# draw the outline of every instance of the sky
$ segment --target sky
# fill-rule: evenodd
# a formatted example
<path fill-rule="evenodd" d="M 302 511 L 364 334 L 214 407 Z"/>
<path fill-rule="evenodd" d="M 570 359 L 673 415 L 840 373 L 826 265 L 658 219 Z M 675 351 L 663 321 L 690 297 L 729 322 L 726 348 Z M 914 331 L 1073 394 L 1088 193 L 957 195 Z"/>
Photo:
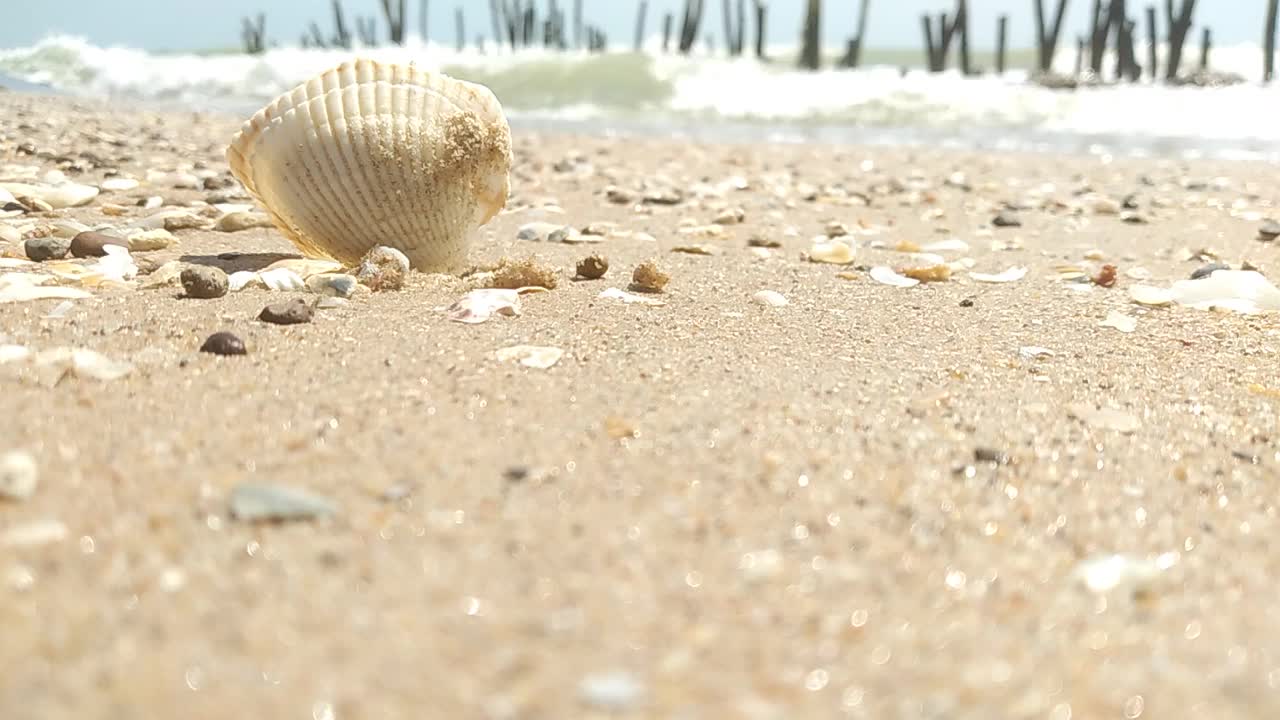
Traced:
<path fill-rule="evenodd" d="M 240 45 L 241 17 L 265 11 L 267 37 L 283 45 L 295 44 L 312 19 L 327 33 L 332 31 L 331 0 L 49 0 L 0 0 L 0 17 L 0 48 L 28 46 L 51 34 L 79 35 L 98 45 L 124 45 L 155 50 L 193 50 Z M 915 48 L 923 46 L 919 14 L 954 9 L 954 0 L 871 0 L 866 45 L 878 48 Z M 1212 26 L 1216 45 L 1260 43 L 1266 0 L 1200 0 L 1195 20 Z M 971 0 L 970 7 L 972 42 L 978 47 L 993 45 L 998 14 L 1010 14 L 1010 47 L 1031 47 L 1034 43 L 1033 0 Z M 480 33 L 492 34 L 488 0 L 431 0 L 428 16 L 431 39 L 451 45 L 455 37 L 454 9 L 463 6 L 469 43 Z M 640 0 L 584 0 L 586 22 L 602 27 L 614 46 L 631 43 Z M 798 38 L 805 0 L 769 0 L 768 38 L 771 44 L 792 44 Z M 822 0 L 824 42 L 841 45 L 853 33 L 859 0 Z M 1087 0 L 1069 0 L 1063 43 L 1083 31 L 1093 4 Z M 662 14 L 672 12 L 679 22 L 683 0 L 649 0 L 649 32 L 660 30 Z M 713 32 L 717 46 L 723 46 L 722 0 L 708 0 L 702 34 Z M 346 13 L 378 17 L 380 33 L 386 31 L 379 0 L 342 0 Z M 418 28 L 421 0 L 408 0 L 410 27 Z M 1130 14 L 1140 20 L 1147 1 L 1130 0 Z M 572 7 L 572 0 L 559 0 L 560 7 Z"/>

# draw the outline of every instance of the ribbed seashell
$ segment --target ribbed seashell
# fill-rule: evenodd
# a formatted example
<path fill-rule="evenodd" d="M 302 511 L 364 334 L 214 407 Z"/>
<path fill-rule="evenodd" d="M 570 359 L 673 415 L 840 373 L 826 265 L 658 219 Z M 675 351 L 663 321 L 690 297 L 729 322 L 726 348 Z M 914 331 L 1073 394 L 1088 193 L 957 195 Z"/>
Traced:
<path fill-rule="evenodd" d="M 356 58 L 318 75 L 277 98 L 246 122 L 226 151 L 232 172 L 270 213 L 273 223 L 307 256 L 333 259 L 351 267 L 369 250 L 382 244 L 401 250 L 417 270 L 452 271 L 463 266 L 472 234 L 503 208 L 508 196 L 511 159 L 510 131 L 498 100 L 488 88 L 415 67 Z"/>

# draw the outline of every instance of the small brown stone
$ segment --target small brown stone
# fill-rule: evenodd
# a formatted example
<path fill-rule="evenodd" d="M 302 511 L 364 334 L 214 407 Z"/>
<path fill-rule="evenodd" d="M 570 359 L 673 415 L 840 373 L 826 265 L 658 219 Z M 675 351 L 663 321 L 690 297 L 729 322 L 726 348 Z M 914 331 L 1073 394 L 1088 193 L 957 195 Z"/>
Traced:
<path fill-rule="evenodd" d="M 180 281 L 188 298 L 211 299 L 221 297 L 227 294 L 229 287 L 229 279 L 225 272 L 219 268 L 210 266 L 198 265 L 182 269 Z"/>
<path fill-rule="evenodd" d="M 314 309 L 303 300 L 295 298 L 291 300 L 274 303 L 266 306 L 261 312 L 257 319 L 269 323 L 283 325 L 301 324 L 311 322 L 314 316 Z"/>
<path fill-rule="evenodd" d="M 107 254 L 105 249 L 106 245 L 116 245 L 128 249 L 128 240 L 94 231 L 86 231 L 77 234 L 72 240 L 70 246 L 70 253 L 76 258 L 102 257 Z"/>
<path fill-rule="evenodd" d="M 577 275 L 583 278 L 590 279 L 598 279 L 604 276 L 607 272 L 609 268 L 609 262 L 604 256 L 597 254 L 593 254 L 578 261 L 576 268 Z"/>
<path fill-rule="evenodd" d="M 199 351 L 219 355 L 247 355 L 247 350 L 242 340 L 230 332 L 218 332 L 209 336 L 201 347 Z"/>
<path fill-rule="evenodd" d="M 645 292 L 661 293 L 670 280 L 670 275 L 663 271 L 652 261 L 646 261 L 634 269 L 632 280 L 633 289 Z"/>

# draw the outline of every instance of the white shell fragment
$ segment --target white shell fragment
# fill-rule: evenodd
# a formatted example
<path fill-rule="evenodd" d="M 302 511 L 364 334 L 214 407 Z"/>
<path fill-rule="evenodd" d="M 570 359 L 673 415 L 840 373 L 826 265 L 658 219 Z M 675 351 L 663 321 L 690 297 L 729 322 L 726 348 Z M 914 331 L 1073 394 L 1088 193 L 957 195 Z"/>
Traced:
<path fill-rule="evenodd" d="M 0 183 L 0 189 L 4 189 L 14 196 L 33 198 L 48 204 L 52 209 L 59 209 L 80 206 L 87 204 L 97 197 L 99 191 L 97 187 L 72 183 L 65 183 L 52 185 L 19 183 Z"/>
<path fill-rule="evenodd" d="M 812 262 L 836 264 L 847 264 L 853 262 L 855 255 L 853 248 L 848 244 L 840 240 L 825 241 L 825 239 L 816 239 L 809 252 L 809 258 Z"/>
<path fill-rule="evenodd" d="M 967 252 L 970 248 L 968 243 L 958 238 L 952 238 L 927 244 L 921 247 L 921 251 L 929 253 L 956 252 Z"/>
<path fill-rule="evenodd" d="M 665 305 L 665 301 L 636 294 L 624 291 L 617 288 L 608 288 L 600 293 L 599 297 L 605 299 L 616 299 L 628 304 Z"/>
<path fill-rule="evenodd" d="M 1051 349 L 1037 346 L 1024 346 L 1019 349 L 1019 354 L 1026 359 L 1034 359 L 1044 357 L 1052 357 L 1056 355 Z"/>
<path fill-rule="evenodd" d="M 511 155 L 510 131 L 498 100 L 488 88 L 410 65 L 390 64 L 363 58 L 345 62 L 308 80 L 257 112 L 237 134 L 226 152 L 233 174 L 267 210 L 280 231 L 308 256 L 330 258 L 351 266 L 374 246 L 389 245 L 403 251 L 417 270 L 454 270 L 464 264 L 471 235 L 504 207 L 508 196 Z"/>
<path fill-rule="evenodd" d="M 1259 272 L 1248 270 L 1219 270 L 1204 278 L 1175 282 L 1170 290 L 1174 302 L 1200 310 L 1224 309 L 1246 314 L 1280 311 L 1280 290 Z"/>
<path fill-rule="evenodd" d="M 30 497 L 36 491 L 39 476 L 37 464 L 33 456 L 29 452 L 18 450 L 10 450 L 0 454 L 0 499 L 24 500 Z"/>
<path fill-rule="evenodd" d="M 84 348 L 59 347 L 41 351 L 35 354 L 33 359 L 36 366 L 49 366 L 60 367 L 76 376 L 105 382 L 117 380 L 126 376 L 133 372 L 134 368 L 133 364 L 126 361 L 115 361 L 95 351 Z"/>
<path fill-rule="evenodd" d="M 1134 285 L 1129 288 L 1129 295 L 1132 300 L 1139 304 L 1151 306 L 1163 306 L 1172 304 L 1174 301 L 1173 295 L 1169 290 L 1146 285 Z"/>
<path fill-rule="evenodd" d="M 763 290 L 756 292 L 753 296 L 753 301 L 761 305 L 772 307 L 782 307 L 788 304 L 788 299 L 780 293 L 772 290 Z"/>
<path fill-rule="evenodd" d="M 892 269 L 886 266 L 874 266 L 869 272 L 869 276 L 878 283 L 903 288 L 912 287 L 921 283 L 918 279 L 909 278 L 899 274 Z"/>
<path fill-rule="evenodd" d="M 456 322 L 476 324 L 485 322 L 495 315 L 520 316 L 519 290 L 488 288 L 471 291 L 445 310 L 448 319 Z"/>
<path fill-rule="evenodd" d="M 552 367 L 562 358 L 564 351 L 558 347 L 523 345 L 518 345 L 495 350 L 495 357 L 501 362 L 516 361 L 527 367 L 539 369 L 546 369 Z"/>
<path fill-rule="evenodd" d="M 969 272 L 970 277 L 976 281 L 988 283 L 1007 283 L 1019 281 L 1025 277 L 1029 270 L 1024 267 L 1011 267 L 1000 273 L 992 274 Z"/>
<path fill-rule="evenodd" d="M 140 185 L 139 181 L 135 179 L 122 177 L 115 177 L 106 179 L 100 183 L 99 188 L 105 192 L 123 192 L 135 189 Z"/>
<path fill-rule="evenodd" d="M 1113 328 L 1123 333 L 1131 333 L 1135 331 L 1137 326 L 1137 319 L 1116 310 L 1112 310 L 1100 324 L 1101 327 Z"/>

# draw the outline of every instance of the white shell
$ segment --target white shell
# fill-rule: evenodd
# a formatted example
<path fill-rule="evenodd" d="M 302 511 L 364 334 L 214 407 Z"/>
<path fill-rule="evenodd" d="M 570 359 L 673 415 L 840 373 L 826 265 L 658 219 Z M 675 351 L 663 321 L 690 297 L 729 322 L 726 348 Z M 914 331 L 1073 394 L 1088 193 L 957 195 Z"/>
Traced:
<path fill-rule="evenodd" d="M 504 207 L 508 195 L 511 158 L 510 131 L 498 100 L 488 88 L 415 67 L 356 58 L 304 82 L 259 111 L 238 132 L 226 153 L 233 173 L 270 214 L 274 223 L 304 254 L 353 265 L 374 246 L 387 245 L 403 251 L 417 270 L 456 270 L 464 264 L 471 235 Z"/>

